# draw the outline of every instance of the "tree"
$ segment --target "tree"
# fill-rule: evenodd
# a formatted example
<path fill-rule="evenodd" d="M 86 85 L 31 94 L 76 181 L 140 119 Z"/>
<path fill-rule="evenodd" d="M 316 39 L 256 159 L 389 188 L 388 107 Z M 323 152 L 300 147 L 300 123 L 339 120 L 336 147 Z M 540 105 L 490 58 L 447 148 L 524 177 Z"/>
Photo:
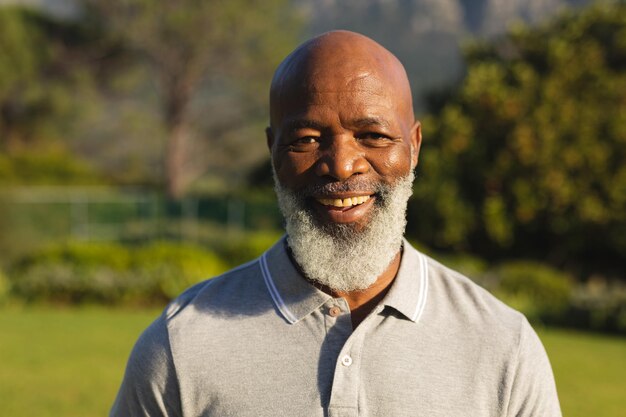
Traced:
<path fill-rule="evenodd" d="M 190 182 L 202 173 L 206 166 L 194 166 L 189 162 L 194 152 L 192 142 L 198 134 L 191 118 L 192 101 L 208 89 L 216 90 L 233 89 L 242 97 L 237 103 L 243 109 L 233 120 L 214 120 L 209 128 L 211 141 L 242 121 L 242 114 L 248 116 L 259 108 L 259 84 L 267 81 L 276 64 L 294 44 L 295 22 L 287 0 L 251 1 L 240 0 L 222 1 L 174 0 L 165 2 L 154 0 L 90 0 L 89 5 L 100 15 L 102 23 L 110 35 L 117 36 L 150 64 L 159 92 L 163 122 L 168 135 L 164 159 L 165 182 L 169 197 L 180 198 Z"/>
<path fill-rule="evenodd" d="M 411 217 L 412 231 L 435 246 L 464 248 L 488 257 L 529 256 L 550 260 L 557 264 L 592 262 L 617 271 L 626 254 L 626 86 L 626 5 L 618 4 L 597 4 L 579 13 L 569 12 L 538 28 L 517 27 L 501 40 L 491 43 L 478 42 L 466 49 L 467 74 L 456 92 L 432 115 L 424 120 L 425 138 L 422 166 L 423 175 L 416 185 Z"/>
<path fill-rule="evenodd" d="M 68 128 L 67 122 L 76 114 L 80 106 L 72 98 L 70 91 L 85 83 L 77 61 L 77 52 L 85 45 L 88 35 L 78 25 L 54 19 L 35 10 L 16 6 L 2 6 L 0 10 L 0 149 L 6 152 L 13 152 L 44 138 L 55 138 Z"/>

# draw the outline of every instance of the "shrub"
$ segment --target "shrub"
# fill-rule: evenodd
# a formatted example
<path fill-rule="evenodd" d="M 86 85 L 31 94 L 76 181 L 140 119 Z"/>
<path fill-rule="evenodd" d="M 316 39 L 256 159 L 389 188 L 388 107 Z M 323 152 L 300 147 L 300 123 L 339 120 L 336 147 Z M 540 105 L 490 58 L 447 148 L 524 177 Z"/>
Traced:
<path fill-rule="evenodd" d="M 594 277 L 585 283 L 577 286 L 573 293 L 571 304 L 564 322 L 565 325 L 576 327 L 616 333 L 626 334 L 626 284 L 618 281 L 609 282 L 599 277 Z"/>
<path fill-rule="evenodd" d="M 9 282 L 5 274 L 4 274 L 2 270 L 0 270 L 0 304 L 2 304 L 6 299 L 8 295 L 9 291 Z"/>
<path fill-rule="evenodd" d="M 515 256 L 538 259 L 574 260 L 584 268 L 610 274 L 624 269 L 626 217 L 626 128 L 624 106 L 626 99 L 626 40 L 626 3 L 621 2 L 597 2 L 589 8 L 564 14 L 541 26 L 524 28 L 518 25 L 497 40 L 476 42 L 465 49 L 465 78 L 449 91 L 431 102 L 433 113 L 424 120 L 424 137 L 428 138 L 428 148 L 420 158 L 421 180 L 415 183 L 407 232 L 420 237 L 434 248 L 464 249 L 491 259 L 504 259 Z"/>
<path fill-rule="evenodd" d="M 572 292 L 572 279 L 567 274 L 537 262 L 525 261 L 512 261 L 514 262 L 503 263 L 488 274 L 484 282 L 487 288 L 509 305 L 525 314 L 531 320 L 545 319 L 552 320 L 563 316 L 568 307 Z"/>
<path fill-rule="evenodd" d="M 466 254 L 455 254 L 453 255 L 445 255 L 438 257 L 441 263 L 454 270 L 459 272 L 480 284 L 483 285 L 484 274 L 487 270 L 487 263 L 482 259 Z"/>
<path fill-rule="evenodd" d="M 60 184 L 64 185 L 73 184 L 100 184 L 105 182 L 87 162 L 83 161 L 61 148 L 49 147 L 42 149 L 25 152 L 14 152 L 10 155 L 6 154 L 0 154 L 0 184 L 27 184 L 31 185 L 38 184 Z"/>
<path fill-rule="evenodd" d="M 248 235 L 235 239 L 231 239 L 222 243 L 217 245 L 216 250 L 227 263 L 232 267 L 236 266 L 254 259 L 258 257 L 278 241 L 282 234 L 278 232 L 263 232 Z"/>
<path fill-rule="evenodd" d="M 50 246 L 18 261 L 17 266 L 22 269 L 38 264 L 62 264 L 67 263 L 79 268 L 87 268 L 104 264 L 111 269 L 121 271 L 130 269 L 131 265 L 131 251 L 137 250 L 131 247 L 127 247 L 122 245 L 109 243 L 94 243 L 68 242 L 67 243 Z"/>
<path fill-rule="evenodd" d="M 164 302 L 174 297 L 190 285 L 223 272 L 227 267 L 214 253 L 192 245 L 160 242 L 144 246 L 128 247 L 118 244 L 83 244 L 73 243 L 52 247 L 37 253 L 21 261 L 14 267 L 10 276 L 12 293 L 28 301 L 47 301 L 67 303 L 79 303 L 90 302 L 112 304 L 152 304 Z"/>
<path fill-rule="evenodd" d="M 173 298 L 185 289 L 203 279 L 210 278 L 225 271 L 227 267 L 217 255 L 203 248 L 189 244 L 176 244 L 160 242 L 145 247 L 137 251 L 136 257 L 133 261 L 134 269 L 144 275 L 146 280 L 152 281 L 158 284 L 159 293 L 169 298 Z"/>

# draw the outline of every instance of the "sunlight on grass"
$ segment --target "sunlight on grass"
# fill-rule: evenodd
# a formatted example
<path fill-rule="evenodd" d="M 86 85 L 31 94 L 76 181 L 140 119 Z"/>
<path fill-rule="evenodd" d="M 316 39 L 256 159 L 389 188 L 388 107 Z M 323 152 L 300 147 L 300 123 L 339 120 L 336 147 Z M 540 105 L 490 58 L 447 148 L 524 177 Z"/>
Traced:
<path fill-rule="evenodd" d="M 615 337 L 570 331 L 550 329 L 540 329 L 539 334 L 549 355 L 555 375 L 564 417 L 587 417 L 591 416 L 606 417 L 616 417 L 623 416 L 626 405 L 626 339 Z"/>
<path fill-rule="evenodd" d="M 158 311 L 129 311 L 98 309 L 64 309 L 60 310 L 37 308 L 32 309 L 0 311 L 0 333 L 2 337 L 0 344 L 0 355 L 3 359 L 3 365 L 0 369 L 0 400 L 4 415 L 17 416 L 51 416 L 83 417 L 107 415 L 122 377 L 126 359 L 134 342 L 142 330 L 158 315 Z"/>

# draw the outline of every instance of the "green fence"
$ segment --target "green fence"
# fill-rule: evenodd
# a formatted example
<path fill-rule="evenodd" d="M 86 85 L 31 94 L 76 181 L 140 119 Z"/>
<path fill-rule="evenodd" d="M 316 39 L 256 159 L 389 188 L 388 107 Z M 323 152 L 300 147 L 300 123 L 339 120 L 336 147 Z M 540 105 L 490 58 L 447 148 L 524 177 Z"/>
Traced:
<path fill-rule="evenodd" d="M 0 259 L 12 257 L 48 242 L 68 239 L 91 241 L 135 241 L 163 239 L 177 239 L 201 242 L 208 239 L 214 239 L 251 230 L 274 230 L 280 227 L 281 219 L 275 202 L 270 192 L 267 196 L 244 197 L 240 195 L 212 195 L 188 197 L 179 201 L 170 201 L 156 191 L 132 188 L 88 187 L 20 187 L 0 190 Z"/>

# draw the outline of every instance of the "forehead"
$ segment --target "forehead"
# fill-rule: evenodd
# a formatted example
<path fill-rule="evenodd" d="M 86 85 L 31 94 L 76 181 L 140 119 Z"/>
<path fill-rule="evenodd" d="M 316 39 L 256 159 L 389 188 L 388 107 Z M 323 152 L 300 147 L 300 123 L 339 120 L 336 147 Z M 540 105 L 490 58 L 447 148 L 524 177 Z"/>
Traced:
<path fill-rule="evenodd" d="M 285 88 L 278 101 L 274 103 L 274 122 L 279 124 L 299 118 L 321 118 L 334 117 L 342 121 L 367 118 L 398 119 L 402 117 L 405 112 L 404 104 L 390 85 L 375 72 L 363 70 L 342 74 L 335 72 L 315 72 Z"/>
<path fill-rule="evenodd" d="M 357 109 L 377 107 L 396 111 L 400 117 L 406 118 L 410 123 L 413 118 L 411 91 L 406 73 L 401 63 L 388 51 L 370 39 L 353 33 L 339 32 L 321 36 L 305 43 L 298 48 L 281 63 L 274 75 L 270 92 L 270 122 L 272 127 L 277 127 L 284 115 L 302 112 L 304 108 L 310 110 L 315 107 L 346 112 L 353 111 Z"/>

